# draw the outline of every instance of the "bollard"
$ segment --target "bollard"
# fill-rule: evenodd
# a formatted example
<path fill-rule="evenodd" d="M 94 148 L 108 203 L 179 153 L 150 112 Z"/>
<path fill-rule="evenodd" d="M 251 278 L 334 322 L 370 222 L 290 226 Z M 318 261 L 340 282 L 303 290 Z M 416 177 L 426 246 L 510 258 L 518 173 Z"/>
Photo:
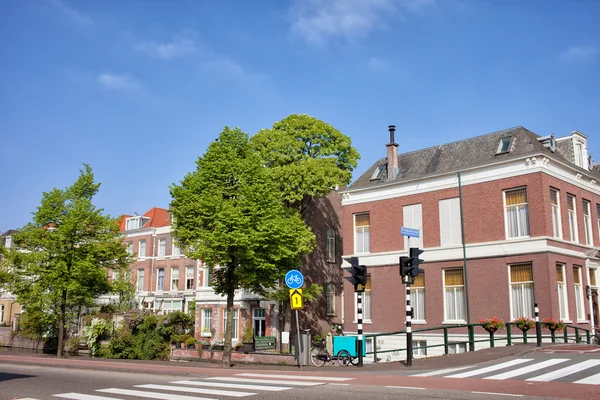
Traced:
<path fill-rule="evenodd" d="M 536 335 L 537 343 L 537 347 L 541 347 L 542 345 L 541 322 L 540 324 L 539 317 L 539 311 L 538 304 L 534 302 L 535 315 Z"/>

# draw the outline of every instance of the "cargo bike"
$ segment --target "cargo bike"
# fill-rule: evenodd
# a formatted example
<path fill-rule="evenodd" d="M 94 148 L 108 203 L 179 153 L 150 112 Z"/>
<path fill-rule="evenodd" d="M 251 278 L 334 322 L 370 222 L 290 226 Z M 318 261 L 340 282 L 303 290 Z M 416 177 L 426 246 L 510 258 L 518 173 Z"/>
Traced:
<path fill-rule="evenodd" d="M 325 339 L 322 339 L 319 344 L 312 347 L 310 356 L 311 362 L 314 366 L 321 367 L 327 362 L 334 363 L 336 360 L 340 366 L 354 365 L 358 364 L 358 336 L 333 336 L 333 343 L 332 354 L 330 354 L 325 343 Z M 362 349 L 363 357 L 366 353 L 366 342 L 364 339 Z"/>

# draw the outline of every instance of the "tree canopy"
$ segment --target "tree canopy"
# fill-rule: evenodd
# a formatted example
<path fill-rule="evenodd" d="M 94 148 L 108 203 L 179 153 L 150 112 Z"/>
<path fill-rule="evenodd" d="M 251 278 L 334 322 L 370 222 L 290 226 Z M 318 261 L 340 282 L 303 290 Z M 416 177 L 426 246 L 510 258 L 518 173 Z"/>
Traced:
<path fill-rule="evenodd" d="M 99 189 L 100 184 L 94 183 L 94 177 L 90 166 L 85 164 L 77 180 L 69 187 L 62 190 L 56 188 L 43 194 L 41 203 L 33 214 L 33 220 L 13 236 L 14 247 L 9 254 L 10 263 L 15 272 L 11 290 L 17 297 L 17 301 L 25 307 L 25 317 L 36 326 L 30 330 L 38 334 L 55 334 L 58 330 L 58 356 L 62 356 L 65 336 L 65 329 L 70 317 L 77 315 L 81 306 L 93 306 L 98 296 L 110 293 L 113 289 L 108 277 L 108 270 L 118 270 L 120 276 L 126 276 L 130 260 L 119 231 L 118 221 L 103 214 L 103 210 L 95 207 L 92 201 Z"/>
<path fill-rule="evenodd" d="M 283 204 L 277 187 L 259 154 L 250 147 L 248 135 L 237 128 L 231 129 L 226 127 L 216 142 L 211 143 L 206 153 L 197 160 L 197 170 L 187 174 L 181 183 L 171 186 L 173 226 L 174 236 L 189 257 L 203 260 L 205 264 L 213 268 L 214 276 L 212 284 L 215 292 L 227 296 L 227 325 L 225 335 L 225 347 L 224 364 L 230 364 L 234 293 L 236 289 L 246 289 L 262 295 L 267 289 L 274 288 L 288 269 L 298 266 L 302 256 L 313 250 L 315 243 L 314 235 L 304 223 L 299 213 Z"/>
<path fill-rule="evenodd" d="M 292 114 L 280 121 L 275 123 L 272 128 L 260 130 L 250 141 L 253 148 L 258 151 L 273 177 L 278 184 L 283 199 L 289 207 L 294 208 L 302 212 L 311 198 L 326 196 L 334 187 L 346 185 L 351 182 L 352 172 L 360 157 L 357 151 L 351 144 L 351 139 L 329 124 L 314 117 L 304 114 Z"/>

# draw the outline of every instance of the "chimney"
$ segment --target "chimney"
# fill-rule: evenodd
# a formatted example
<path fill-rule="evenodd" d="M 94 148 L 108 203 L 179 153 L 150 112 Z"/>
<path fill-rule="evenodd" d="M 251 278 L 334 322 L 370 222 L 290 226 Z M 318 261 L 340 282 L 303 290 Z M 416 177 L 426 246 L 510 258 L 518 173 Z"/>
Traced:
<path fill-rule="evenodd" d="M 390 138 L 390 143 L 386 144 L 387 150 L 387 166 L 388 170 L 387 172 L 388 180 L 395 180 L 398 174 L 398 151 L 397 149 L 398 145 L 395 141 L 394 135 L 395 131 L 395 125 L 391 125 L 387 128 L 389 128 Z"/>

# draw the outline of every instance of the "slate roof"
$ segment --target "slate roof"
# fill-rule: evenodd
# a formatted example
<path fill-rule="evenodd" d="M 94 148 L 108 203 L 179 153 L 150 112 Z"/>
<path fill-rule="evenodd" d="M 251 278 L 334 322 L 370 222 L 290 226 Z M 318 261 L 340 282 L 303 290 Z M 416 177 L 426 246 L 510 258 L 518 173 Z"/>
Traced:
<path fill-rule="evenodd" d="M 479 167 L 535 154 L 544 153 L 549 157 L 572 163 L 564 154 L 567 150 L 563 144 L 557 141 L 557 151 L 553 153 L 544 147 L 539 140 L 540 136 L 520 126 L 507 129 L 476 137 L 406 153 L 398 155 L 398 174 L 395 180 L 391 181 L 387 179 L 387 173 L 379 180 L 371 180 L 373 174 L 378 167 L 387 165 L 387 157 L 380 159 L 348 187 L 347 191 L 370 188 L 392 183 L 406 181 Z M 501 138 L 513 137 L 509 153 L 496 154 Z M 598 169 L 585 172 L 600 176 Z M 382 152 L 386 151 L 382 145 Z"/>

